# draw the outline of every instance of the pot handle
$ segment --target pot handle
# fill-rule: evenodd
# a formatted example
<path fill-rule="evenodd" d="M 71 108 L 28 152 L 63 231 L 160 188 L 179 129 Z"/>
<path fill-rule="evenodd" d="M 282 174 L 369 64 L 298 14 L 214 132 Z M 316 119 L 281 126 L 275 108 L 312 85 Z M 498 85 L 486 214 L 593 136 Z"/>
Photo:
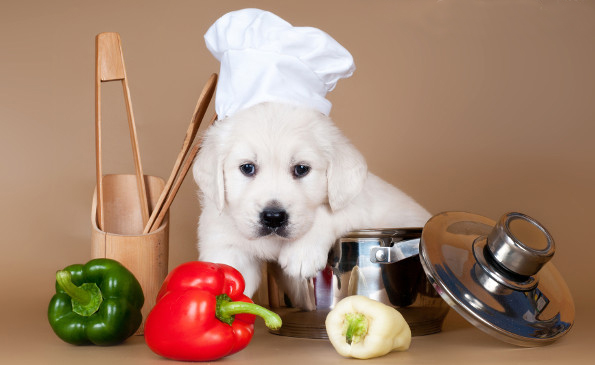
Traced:
<path fill-rule="evenodd" d="M 376 246 L 370 248 L 370 259 L 371 263 L 386 264 L 394 263 L 419 254 L 419 250 L 420 238 L 396 242 L 395 242 L 393 246 L 388 247 Z"/>

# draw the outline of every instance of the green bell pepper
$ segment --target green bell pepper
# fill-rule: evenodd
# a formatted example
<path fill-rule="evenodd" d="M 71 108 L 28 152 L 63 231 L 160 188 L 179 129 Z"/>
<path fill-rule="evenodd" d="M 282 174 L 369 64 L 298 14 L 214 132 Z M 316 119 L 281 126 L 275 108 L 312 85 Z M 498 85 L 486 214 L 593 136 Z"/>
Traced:
<path fill-rule="evenodd" d="M 56 273 L 56 293 L 49 302 L 48 315 L 49 323 L 58 337 L 68 343 L 76 345 L 94 344 L 99 345 L 113 345 L 123 341 L 135 333 L 142 321 L 141 309 L 144 303 L 144 297 L 140 284 L 131 272 L 116 260 L 100 258 L 92 260 L 84 265 L 79 264 L 71 265 Z"/>

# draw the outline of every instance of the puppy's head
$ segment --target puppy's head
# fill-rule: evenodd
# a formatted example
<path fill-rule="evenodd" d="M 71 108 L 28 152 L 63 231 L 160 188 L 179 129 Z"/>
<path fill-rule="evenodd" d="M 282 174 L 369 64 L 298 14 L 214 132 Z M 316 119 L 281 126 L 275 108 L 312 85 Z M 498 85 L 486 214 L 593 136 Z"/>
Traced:
<path fill-rule="evenodd" d="M 248 238 L 256 238 L 273 234 L 290 240 L 298 238 L 310 229 L 318 209 L 330 209 L 334 212 L 343 208 L 361 191 L 367 174 L 367 168 L 364 158 L 347 140 L 329 118 L 314 110 L 277 103 L 263 103 L 242 111 L 229 118 L 217 122 L 208 130 L 193 168 L 194 177 L 202 192 L 202 199 L 208 199 L 221 211 L 231 216 L 239 230 Z"/>

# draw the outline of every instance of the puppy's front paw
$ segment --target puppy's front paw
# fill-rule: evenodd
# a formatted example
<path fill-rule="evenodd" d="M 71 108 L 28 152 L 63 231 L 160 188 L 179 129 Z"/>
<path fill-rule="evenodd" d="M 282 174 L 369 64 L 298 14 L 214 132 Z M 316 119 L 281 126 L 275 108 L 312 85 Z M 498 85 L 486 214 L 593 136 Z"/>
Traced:
<path fill-rule="evenodd" d="M 282 251 L 279 257 L 278 262 L 280 266 L 287 275 L 299 279 L 306 279 L 314 277 L 320 271 L 324 268 L 327 262 L 328 253 L 319 250 L 319 252 L 313 251 L 308 252 L 307 250 L 293 248 L 295 247 L 290 248 L 288 247 Z"/>

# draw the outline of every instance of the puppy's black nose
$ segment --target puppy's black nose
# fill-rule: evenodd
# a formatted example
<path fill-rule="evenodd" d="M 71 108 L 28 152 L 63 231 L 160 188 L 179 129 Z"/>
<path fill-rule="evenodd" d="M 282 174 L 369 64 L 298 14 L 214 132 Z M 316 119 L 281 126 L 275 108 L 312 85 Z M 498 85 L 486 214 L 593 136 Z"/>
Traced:
<path fill-rule="evenodd" d="M 288 219 L 288 215 L 286 211 L 282 209 L 278 208 L 265 208 L 260 215 L 260 223 L 269 228 L 273 228 L 273 229 L 281 227 L 287 224 Z"/>

